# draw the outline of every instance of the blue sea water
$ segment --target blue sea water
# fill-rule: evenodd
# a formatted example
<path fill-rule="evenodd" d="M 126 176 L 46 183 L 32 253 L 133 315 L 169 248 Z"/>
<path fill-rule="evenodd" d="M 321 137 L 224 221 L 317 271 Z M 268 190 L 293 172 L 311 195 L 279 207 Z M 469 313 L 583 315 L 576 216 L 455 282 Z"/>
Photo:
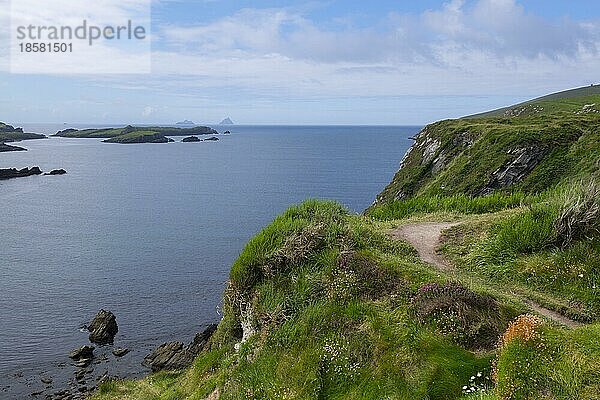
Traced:
<path fill-rule="evenodd" d="M 87 335 L 79 330 L 101 307 L 115 312 L 119 326 L 116 345 L 132 349 L 132 353 L 120 359 L 103 362 L 98 368 L 120 376 L 138 376 L 145 371 L 140 364 L 145 353 L 160 343 L 171 340 L 190 341 L 206 324 L 219 321 L 218 308 L 229 269 L 247 241 L 287 207 L 308 198 L 335 199 L 354 212 L 362 212 L 391 179 L 419 127 L 318 126 L 235 126 L 214 128 L 233 131 L 217 142 L 123 145 L 102 143 L 95 139 L 54 138 L 17 143 L 29 151 L 0 154 L 0 168 L 38 166 L 45 171 L 63 167 L 69 174 L 62 176 L 37 176 L 0 182 L 0 277 L 0 398 L 16 398 L 43 388 L 38 378 L 41 373 L 53 375 L 56 381 L 69 379 L 68 351 L 87 343 Z M 51 134 L 64 126 L 23 124 L 27 131 Z"/>

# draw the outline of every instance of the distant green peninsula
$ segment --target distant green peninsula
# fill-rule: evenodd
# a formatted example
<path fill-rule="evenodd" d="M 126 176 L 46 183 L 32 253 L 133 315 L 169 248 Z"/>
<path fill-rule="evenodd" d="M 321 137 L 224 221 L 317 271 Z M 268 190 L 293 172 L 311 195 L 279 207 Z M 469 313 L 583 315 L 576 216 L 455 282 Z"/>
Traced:
<path fill-rule="evenodd" d="M 165 127 L 134 127 L 130 125 L 122 128 L 84 129 L 85 130 L 68 129 L 57 132 L 54 136 L 58 137 L 73 138 L 103 138 L 105 143 L 135 144 L 140 143 L 164 143 L 173 142 L 167 136 L 213 135 L 219 134 L 219 132 L 209 127 L 201 126 L 187 128 Z"/>
<path fill-rule="evenodd" d="M 43 134 L 29 133 L 24 132 L 22 128 L 16 128 L 10 125 L 0 122 L 0 144 L 11 142 L 15 142 L 24 140 L 41 139 L 47 138 Z M 18 151 L 19 147 L 9 146 L 2 146 L 6 149 L 3 151 Z M 9 147 L 11 147 L 15 150 L 10 150 Z"/>

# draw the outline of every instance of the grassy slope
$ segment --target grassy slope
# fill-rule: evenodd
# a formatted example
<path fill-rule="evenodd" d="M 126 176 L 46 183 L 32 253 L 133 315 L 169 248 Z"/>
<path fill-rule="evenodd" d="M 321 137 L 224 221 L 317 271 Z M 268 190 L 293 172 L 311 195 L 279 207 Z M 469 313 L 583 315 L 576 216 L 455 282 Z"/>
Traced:
<path fill-rule="evenodd" d="M 488 183 L 493 172 L 514 158 L 507 150 L 535 145 L 546 150 L 542 161 L 526 179 L 518 185 L 510 187 L 506 191 L 540 192 L 564 179 L 587 174 L 597 169 L 600 156 L 600 114 L 587 114 L 583 115 L 559 113 L 555 115 L 543 115 L 513 118 L 487 119 L 468 119 L 443 121 L 427 126 L 425 134 L 417 140 L 417 144 L 405 160 L 404 167 L 399 170 L 392 181 L 378 197 L 379 203 L 390 203 L 401 193 L 408 197 L 467 194 L 474 195 Z M 444 169 L 435 172 L 434 165 L 437 158 L 444 158 L 446 165 Z M 473 143 L 465 145 L 456 145 L 458 137 Z M 428 148 L 436 151 L 428 158 L 424 156 Z M 438 148 L 430 146 L 434 142 L 440 143 Z"/>
<path fill-rule="evenodd" d="M 599 106 L 595 108 L 600 110 L 600 85 L 595 85 L 558 92 L 512 106 L 506 107 L 500 109 L 473 115 L 465 118 L 502 117 L 519 113 L 524 113 L 521 115 L 526 115 L 534 113 L 549 114 L 556 113 L 557 111 L 576 112 L 582 109 L 583 106 L 589 104 L 595 104 Z"/>
<path fill-rule="evenodd" d="M 557 115 L 494 119 L 444 121 L 427 128 L 454 159 L 439 176 L 428 175 L 426 166 L 419 165 L 424 155 L 414 151 L 392 185 L 409 193 L 409 199 L 382 202 L 363 216 L 352 216 L 335 203 L 310 201 L 288 210 L 249 242 L 232 268 L 224 299 L 223 318 L 210 346 L 186 372 L 156 374 L 140 381 L 114 381 L 103 385 L 93 399 L 203 399 L 209 397 L 227 399 L 597 399 L 600 392 L 600 309 L 596 288 L 600 277 L 599 215 L 576 239 L 563 246 L 556 225 L 560 215 L 582 196 L 576 179 L 593 180 L 599 155 L 597 116 L 561 112 Z M 448 233 L 444 251 L 458 268 L 445 275 L 420 262 L 411 247 L 389 239 L 384 230 L 407 222 L 450 219 L 463 222 Z M 472 198 L 473 188 L 504 162 L 505 148 L 532 140 L 542 142 L 552 150 L 523 183 L 491 196 Z M 591 324 L 571 331 L 529 316 L 508 325 L 514 317 L 528 311 L 527 299 Z M 465 131 L 474 144 L 465 151 L 454 139 L 465 140 Z M 255 331 L 237 352 L 235 347 L 250 327 Z M 594 195 L 590 204 L 600 205 L 600 196 Z M 494 343 L 507 327 L 499 348 Z M 477 389 L 468 395 L 463 387 Z"/>

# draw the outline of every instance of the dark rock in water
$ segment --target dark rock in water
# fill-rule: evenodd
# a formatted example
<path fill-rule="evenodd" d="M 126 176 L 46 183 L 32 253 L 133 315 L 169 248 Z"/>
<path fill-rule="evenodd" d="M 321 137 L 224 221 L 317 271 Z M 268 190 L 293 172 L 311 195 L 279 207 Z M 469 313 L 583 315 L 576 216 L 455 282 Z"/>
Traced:
<path fill-rule="evenodd" d="M 41 382 L 48 385 L 51 384 L 52 384 L 53 380 L 51 377 L 47 376 L 41 376 L 40 379 Z"/>
<path fill-rule="evenodd" d="M 211 137 L 209 138 L 203 140 L 205 141 L 219 141 L 219 138 L 215 137 Z"/>
<path fill-rule="evenodd" d="M 230 134 L 232 133 L 228 130 L 223 133 L 225 134 Z"/>
<path fill-rule="evenodd" d="M 93 352 L 95 348 L 91 346 L 86 345 L 74 350 L 69 354 L 69 358 L 70 358 L 76 361 L 87 359 L 91 359 L 94 357 Z"/>
<path fill-rule="evenodd" d="M 116 348 L 112 350 L 112 354 L 117 357 L 122 357 L 129 353 L 130 351 L 129 349 L 123 348 Z"/>
<path fill-rule="evenodd" d="M 0 180 L 4 179 L 8 179 L 21 177 L 25 177 L 35 175 L 39 175 L 43 172 L 37 167 L 33 167 L 31 168 L 25 168 L 18 170 L 14 168 L 10 169 L 0 169 Z"/>
<path fill-rule="evenodd" d="M 182 142 L 199 142 L 201 141 L 198 137 L 194 136 L 190 136 L 183 139 Z"/>
<path fill-rule="evenodd" d="M 75 378 L 78 383 L 83 382 L 85 382 L 86 369 L 81 369 L 75 373 Z"/>
<path fill-rule="evenodd" d="M 90 331 L 89 338 L 90 342 L 100 344 L 113 344 L 114 338 L 118 331 L 118 328 L 115 315 L 112 312 L 104 310 L 100 310 L 92 321 L 88 327 L 89 333 Z"/>
<path fill-rule="evenodd" d="M 55 170 L 50 171 L 52 172 L 46 173 L 43 175 L 63 175 L 67 173 L 64 169 L 57 169 Z"/>
<path fill-rule="evenodd" d="M 0 152 L 4 152 L 21 151 L 27 151 L 27 149 L 21 148 L 22 147 L 8 145 L 4 143 L 0 143 Z"/>
<path fill-rule="evenodd" d="M 193 341 L 187 346 L 180 342 L 171 342 L 162 344 L 150 354 L 145 357 L 142 364 L 152 369 L 153 372 L 164 370 L 180 370 L 188 367 L 199 353 L 203 350 L 217 328 L 217 324 L 212 324 L 206 328 L 203 332 L 197 334 Z"/>

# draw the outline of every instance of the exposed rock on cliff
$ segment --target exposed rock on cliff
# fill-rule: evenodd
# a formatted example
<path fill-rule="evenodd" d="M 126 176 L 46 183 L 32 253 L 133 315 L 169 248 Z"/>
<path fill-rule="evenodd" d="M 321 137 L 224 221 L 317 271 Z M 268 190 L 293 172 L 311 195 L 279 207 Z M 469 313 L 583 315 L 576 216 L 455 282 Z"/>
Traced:
<path fill-rule="evenodd" d="M 494 190 L 504 188 L 522 181 L 542 160 L 547 152 L 544 147 L 532 145 L 528 147 L 511 149 L 507 153 L 515 158 L 508 161 L 502 166 L 493 172 L 487 185 L 481 190 L 480 194 L 483 195 L 491 194 Z"/>

